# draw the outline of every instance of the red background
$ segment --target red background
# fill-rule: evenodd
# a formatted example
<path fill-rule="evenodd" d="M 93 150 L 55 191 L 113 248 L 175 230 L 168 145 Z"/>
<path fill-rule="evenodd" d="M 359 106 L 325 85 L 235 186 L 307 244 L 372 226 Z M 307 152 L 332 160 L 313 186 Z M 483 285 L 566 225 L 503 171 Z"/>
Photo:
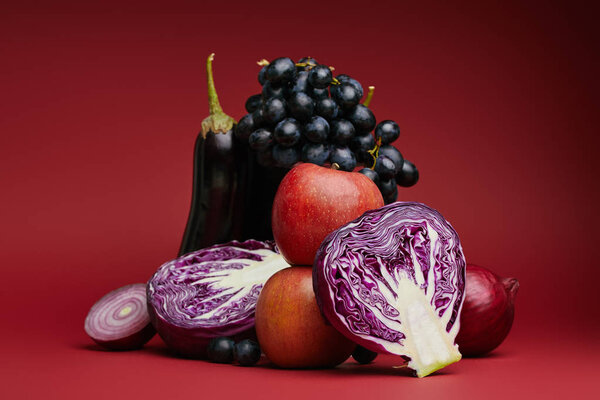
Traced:
<path fill-rule="evenodd" d="M 60 2 L 22 1 L 0 7 L 0 234 L 2 281 L 0 288 L 1 345 L 0 382 L 5 398 L 92 398 L 222 396 L 310 398 L 329 396 L 390 398 L 402 395 L 466 397 L 588 397 L 598 371 L 598 274 L 597 248 L 599 217 L 598 162 L 598 42 L 591 10 L 583 3 L 501 1 L 483 2 L 278 2 L 268 4 L 194 1 L 155 2 Z M 297 58 L 308 54 L 377 88 L 372 107 L 378 119 L 397 119 L 403 132 L 395 145 L 419 167 L 422 179 L 415 188 L 400 190 L 400 199 L 422 201 L 440 210 L 459 232 L 468 261 L 490 267 L 501 275 L 517 277 L 521 283 L 514 328 L 506 342 L 489 358 L 465 360 L 421 381 L 389 367 L 394 361 L 384 357 L 365 370 L 348 363 L 332 371 L 287 371 L 264 368 L 239 368 L 171 358 L 157 337 L 146 350 L 127 353 L 100 352 L 83 333 L 83 321 L 90 306 L 107 291 L 131 282 L 142 282 L 177 252 L 190 204 L 193 141 L 207 110 L 203 65 L 209 52 L 215 52 L 215 77 L 223 108 L 235 118 L 242 117 L 245 97 L 258 91 L 256 60 L 286 55 Z"/>

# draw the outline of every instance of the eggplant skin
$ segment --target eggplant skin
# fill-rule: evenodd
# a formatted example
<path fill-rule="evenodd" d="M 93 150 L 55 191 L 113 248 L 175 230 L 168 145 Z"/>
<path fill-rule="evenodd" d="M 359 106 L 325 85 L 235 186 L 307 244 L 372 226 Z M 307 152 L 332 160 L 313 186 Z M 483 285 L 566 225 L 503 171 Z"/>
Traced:
<path fill-rule="evenodd" d="M 258 164 L 255 152 L 250 149 L 247 143 L 237 139 L 231 130 L 224 133 L 216 133 L 209 131 L 204 138 L 201 132 L 196 139 L 194 155 L 193 183 L 192 198 L 189 215 L 178 256 L 219 243 L 223 243 L 233 240 L 273 240 L 271 225 L 271 209 L 278 186 L 289 169 L 274 167 L 265 167 Z"/>
<path fill-rule="evenodd" d="M 209 131 L 205 136 L 200 133 L 197 137 L 195 145 L 194 156 L 192 199 L 188 218 L 184 234 L 178 255 L 182 255 L 198 249 L 218 243 L 226 242 L 232 239 L 232 227 L 235 192 L 237 188 L 237 175 L 235 163 L 235 154 L 233 129 L 223 133 L 216 133 Z"/>
<path fill-rule="evenodd" d="M 277 189 L 281 181 L 289 169 L 263 166 L 258 163 L 256 152 L 250 149 L 248 143 L 235 137 L 236 167 L 238 172 L 237 179 L 238 184 L 235 196 L 235 205 L 233 226 L 234 230 L 233 239 L 242 241 L 250 239 L 264 241 L 273 239 L 271 224 L 271 214 L 272 206 Z"/>

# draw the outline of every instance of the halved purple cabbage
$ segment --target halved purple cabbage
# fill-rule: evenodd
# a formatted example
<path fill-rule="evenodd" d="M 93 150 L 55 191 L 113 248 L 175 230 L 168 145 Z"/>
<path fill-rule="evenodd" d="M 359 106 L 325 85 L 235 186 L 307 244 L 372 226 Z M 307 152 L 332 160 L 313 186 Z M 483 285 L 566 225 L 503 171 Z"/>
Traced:
<path fill-rule="evenodd" d="M 410 359 L 408 366 L 416 371 L 420 378 L 462 358 L 454 341 L 459 329 L 459 318 L 464 296 L 466 263 L 457 233 L 438 211 L 419 203 L 396 202 L 375 210 L 365 212 L 362 216 L 331 233 L 320 246 L 313 267 L 313 281 L 315 293 L 321 310 L 328 321 L 348 338 L 374 352 L 399 355 Z"/>
<path fill-rule="evenodd" d="M 211 338 L 222 336 L 232 336 L 253 330 L 256 301 L 264 284 L 274 273 L 289 266 L 280 254 L 274 243 L 250 240 L 243 242 L 234 241 L 213 246 L 190 253 L 162 265 L 147 284 L 148 307 L 152 323 L 161 337 L 170 348 L 186 357 L 201 358 L 205 356 L 206 347 Z"/>

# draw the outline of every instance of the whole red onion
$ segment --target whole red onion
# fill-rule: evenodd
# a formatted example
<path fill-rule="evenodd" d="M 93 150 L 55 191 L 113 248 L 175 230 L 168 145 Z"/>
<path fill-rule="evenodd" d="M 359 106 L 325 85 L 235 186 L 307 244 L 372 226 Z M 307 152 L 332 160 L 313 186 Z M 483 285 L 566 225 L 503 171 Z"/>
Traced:
<path fill-rule="evenodd" d="M 460 329 L 456 339 L 460 351 L 463 356 L 480 356 L 490 352 L 502 343 L 510 331 L 514 317 L 514 300 L 519 287 L 519 282 L 514 278 L 501 278 L 487 269 L 476 265 L 467 264 L 466 273 L 466 293 L 460 319 Z"/>

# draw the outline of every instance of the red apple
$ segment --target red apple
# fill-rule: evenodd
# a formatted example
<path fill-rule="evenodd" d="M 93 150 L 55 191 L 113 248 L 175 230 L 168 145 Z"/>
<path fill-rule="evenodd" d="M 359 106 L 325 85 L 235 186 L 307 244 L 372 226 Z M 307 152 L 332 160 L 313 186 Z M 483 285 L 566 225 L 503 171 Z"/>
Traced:
<path fill-rule="evenodd" d="M 334 328 L 325 321 L 318 307 L 312 285 L 312 268 L 305 266 L 297 266 L 284 269 L 273 275 L 265 284 L 258 298 L 255 315 L 255 326 L 257 335 L 261 348 L 268 358 L 276 365 L 283 368 L 322 368 L 335 366 L 346 360 L 357 345 L 346 338 Z"/>
<path fill-rule="evenodd" d="M 288 172 L 279 186 L 275 196 L 272 211 L 272 228 L 275 241 L 287 262 L 293 265 L 312 265 L 318 248 L 327 235 L 344 224 L 355 219 L 368 210 L 378 208 L 384 205 L 383 197 L 376 185 L 364 175 L 357 172 L 347 172 L 308 163 L 298 165 Z"/>

